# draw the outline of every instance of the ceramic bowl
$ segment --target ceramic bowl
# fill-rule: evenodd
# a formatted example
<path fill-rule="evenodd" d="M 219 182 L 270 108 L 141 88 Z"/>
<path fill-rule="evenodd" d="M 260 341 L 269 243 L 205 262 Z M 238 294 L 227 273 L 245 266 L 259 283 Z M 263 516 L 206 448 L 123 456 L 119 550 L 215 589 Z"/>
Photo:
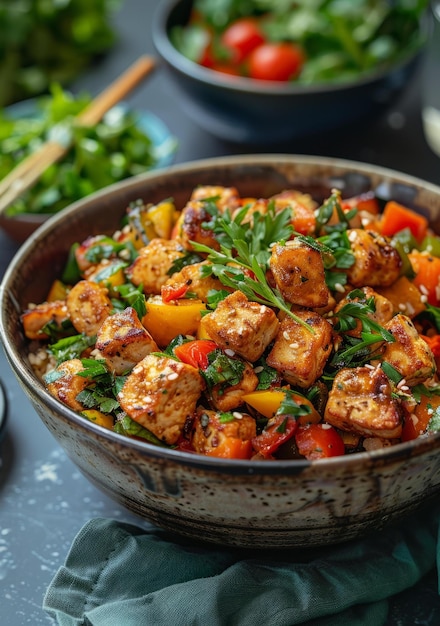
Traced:
<path fill-rule="evenodd" d="M 10 365 L 41 419 L 68 455 L 96 486 L 131 511 L 165 529 L 201 541 L 234 546 L 268 548 L 309 548 L 359 537 L 401 518 L 440 494 L 440 433 L 379 450 L 311 462 L 306 460 L 250 461 L 211 458 L 159 447 L 114 433 L 84 419 L 52 397 L 34 375 L 27 356 L 28 346 L 21 329 L 20 313 L 30 302 L 42 302 L 53 279 L 59 276 L 71 244 L 82 241 L 87 236 L 116 230 L 129 202 L 139 198 L 154 203 L 172 196 L 181 207 L 197 184 L 235 185 L 243 196 L 266 197 L 287 188 L 302 189 L 323 200 L 337 186 L 347 197 L 373 188 L 381 199 L 393 198 L 425 213 L 435 228 L 440 228 L 440 187 L 393 171 L 351 162 L 318 157 L 278 155 L 249 155 L 211 159 L 173 166 L 119 183 L 71 206 L 42 226 L 19 250 L 6 272 L 0 288 L 0 335 Z"/>
<path fill-rule="evenodd" d="M 152 169 L 156 169 L 170 165 L 174 159 L 176 148 L 176 141 L 163 121 L 153 113 L 147 110 L 136 111 L 138 128 L 151 139 L 152 149 L 155 153 L 156 161 Z M 43 223 L 50 217 L 51 213 L 21 213 L 11 217 L 0 213 L 0 228 L 7 233 L 10 238 L 20 243 L 24 241 Z M 32 119 L 38 116 L 37 99 L 31 99 L 19 102 L 7 108 L 8 115 L 13 118 L 25 118 Z M 122 102 L 116 106 L 125 110 L 130 109 L 126 103 Z"/>
<path fill-rule="evenodd" d="M 410 52 L 394 65 L 349 82 L 305 85 L 252 80 L 247 78 L 232 77 L 203 67 L 188 59 L 175 48 L 169 37 L 170 30 L 175 26 L 187 24 L 191 10 L 192 0 L 161 0 L 155 13 L 152 31 L 154 45 L 177 86 L 182 99 L 182 105 L 194 122 L 210 133 L 226 140 L 237 143 L 266 145 L 275 144 L 332 130 L 384 112 L 402 91 L 417 67 L 419 52 Z"/>

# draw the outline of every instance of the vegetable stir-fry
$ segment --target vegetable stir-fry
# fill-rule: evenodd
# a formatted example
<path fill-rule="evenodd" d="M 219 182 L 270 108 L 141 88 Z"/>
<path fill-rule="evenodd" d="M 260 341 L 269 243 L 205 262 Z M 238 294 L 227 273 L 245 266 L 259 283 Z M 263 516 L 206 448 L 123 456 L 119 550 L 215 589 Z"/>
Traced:
<path fill-rule="evenodd" d="M 184 207 L 176 207 L 172 198 L 151 206 L 140 200 L 129 205 L 121 230 L 111 235 L 94 235 L 72 246 L 63 275 L 55 281 L 45 302 L 31 305 L 22 315 L 23 330 L 31 342 L 30 359 L 51 394 L 89 420 L 121 434 L 179 450 L 220 458 L 273 460 L 291 458 L 318 459 L 383 448 L 440 430 L 440 240 L 430 229 L 426 217 L 392 200 L 383 209 L 372 192 L 346 200 L 335 189 L 321 205 L 306 192 L 288 189 L 268 198 L 242 197 L 234 187 L 202 186 L 195 188 Z"/>
<path fill-rule="evenodd" d="M 328 82 L 342 82 L 356 79 L 361 75 L 386 67 L 420 47 L 422 41 L 420 19 L 428 3 L 424 0 L 411 0 L 392 2 L 384 0 L 319 0 L 312 2 L 305 0 L 195 0 L 189 23 L 184 26 L 175 26 L 171 32 L 171 38 L 176 48 L 189 59 L 203 66 L 223 73 L 270 81 L 294 81 L 304 84 Z"/>
<path fill-rule="evenodd" d="M 0 179 L 6 176 L 14 167 L 37 149 L 44 141 L 52 139 L 66 145 L 73 144 L 68 153 L 61 161 L 50 166 L 32 189 L 23 194 L 7 211 L 8 216 L 24 213 L 55 213 L 70 204 L 104 187 L 154 167 L 165 153 L 165 148 L 170 155 L 175 146 L 173 141 L 159 149 L 139 122 L 137 114 L 119 105 L 110 110 L 98 124 L 88 127 L 75 124 L 74 119 L 90 102 L 90 95 L 84 94 L 74 97 L 57 85 L 53 85 L 51 95 L 39 97 L 36 101 L 36 110 L 28 116 L 15 118 L 8 111 L 0 112 Z"/>

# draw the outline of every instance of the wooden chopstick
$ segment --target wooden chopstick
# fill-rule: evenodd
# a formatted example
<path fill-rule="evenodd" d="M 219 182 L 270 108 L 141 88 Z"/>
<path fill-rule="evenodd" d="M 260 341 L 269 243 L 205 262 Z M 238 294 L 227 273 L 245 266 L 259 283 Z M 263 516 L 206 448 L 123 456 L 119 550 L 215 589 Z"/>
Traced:
<path fill-rule="evenodd" d="M 39 149 L 32 153 L 12 170 L 0 183 L 0 214 L 18 198 L 25 191 L 33 186 L 48 167 L 61 159 L 68 151 L 70 146 L 54 140 L 47 140 Z M 153 58 L 148 56 L 141 57 L 91 102 L 75 119 L 76 124 L 84 126 L 93 126 L 101 120 L 105 113 L 121 100 L 149 74 L 155 68 L 155 62 Z"/>

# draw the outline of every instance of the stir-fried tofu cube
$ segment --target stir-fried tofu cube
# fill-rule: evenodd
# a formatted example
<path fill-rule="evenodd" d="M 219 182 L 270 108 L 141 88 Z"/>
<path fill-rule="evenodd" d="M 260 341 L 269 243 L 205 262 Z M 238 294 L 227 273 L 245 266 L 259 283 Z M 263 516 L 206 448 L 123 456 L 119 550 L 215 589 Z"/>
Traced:
<path fill-rule="evenodd" d="M 292 215 L 292 223 L 295 231 L 305 235 L 312 235 L 315 230 L 316 222 L 315 211 L 319 205 L 310 195 L 297 190 L 287 189 L 271 197 L 270 200 L 275 203 L 275 210 L 277 213 L 287 208 L 291 209 Z"/>
<path fill-rule="evenodd" d="M 77 400 L 78 394 L 89 386 L 92 381 L 87 377 L 78 375 L 84 368 L 80 359 L 75 358 L 62 363 L 52 372 L 47 375 L 46 384 L 49 393 L 68 406 L 76 411 L 80 411 L 85 408 L 83 404 Z"/>
<path fill-rule="evenodd" d="M 106 318 L 98 332 L 95 347 L 106 362 L 109 369 L 117 374 L 121 374 L 131 369 L 148 354 L 158 350 L 157 345 L 151 336 L 141 323 L 135 310 L 131 307 L 127 307 L 123 312 L 113 314 Z"/>
<path fill-rule="evenodd" d="M 169 272 L 174 261 L 185 255 L 181 245 L 175 240 L 168 240 L 156 238 L 152 240 L 150 243 L 139 250 L 139 254 L 133 263 L 127 270 L 127 274 L 132 283 L 137 286 L 141 285 L 145 294 L 160 295 L 162 285 L 166 283 L 170 276 Z"/>
<path fill-rule="evenodd" d="M 230 411 L 240 406 L 243 402 L 242 398 L 244 394 L 250 393 L 255 390 L 258 384 L 258 378 L 254 371 L 252 366 L 248 363 L 244 361 L 244 367 L 241 379 L 236 385 L 226 385 L 220 384 L 214 385 L 210 391 L 210 398 L 214 407 L 220 411 Z"/>
<path fill-rule="evenodd" d="M 325 281 L 324 265 L 320 252 L 297 239 L 289 240 L 285 245 L 277 244 L 273 246 L 270 261 L 270 267 L 277 287 L 285 300 L 296 305 L 310 308 L 325 307 L 329 301 L 330 293 Z"/>
<path fill-rule="evenodd" d="M 229 288 L 223 286 L 220 280 L 213 276 L 202 277 L 201 272 L 207 262 L 202 262 L 184 266 L 180 272 L 174 273 L 172 277 L 167 280 L 163 287 L 162 293 L 169 291 L 171 293 L 174 291 L 178 292 L 180 287 L 187 287 L 188 292 L 192 293 L 192 296 L 205 303 L 207 302 L 208 294 L 212 289 L 216 291 Z"/>
<path fill-rule="evenodd" d="M 74 251 L 75 260 L 82 275 L 88 270 L 92 268 L 96 264 L 96 260 L 92 260 L 94 256 L 89 257 L 88 252 L 95 246 L 99 246 L 102 240 L 106 239 L 106 235 L 100 234 L 102 235 L 91 236 L 87 237 Z"/>
<path fill-rule="evenodd" d="M 31 308 L 21 315 L 21 320 L 26 337 L 32 340 L 48 339 L 48 335 L 42 330 L 46 324 L 53 323 L 60 327 L 63 321 L 68 320 L 68 310 L 65 301 L 55 301 L 51 302 L 45 302 Z"/>
<path fill-rule="evenodd" d="M 241 291 L 235 291 L 220 302 L 215 310 L 203 318 L 203 327 L 209 337 L 217 343 L 223 350 L 231 350 L 247 360 L 252 362 L 260 358 L 266 348 L 276 336 L 279 326 L 279 322 L 274 312 L 265 305 L 249 301 Z"/>
<path fill-rule="evenodd" d="M 226 421 L 218 412 L 198 407 L 195 420 L 192 440 L 192 444 L 196 452 L 209 456 L 214 456 L 232 458 L 248 458 L 252 453 L 252 446 L 251 442 L 252 438 L 256 436 L 256 423 L 254 419 L 247 414 L 241 413 L 236 416 L 230 415 Z"/>
<path fill-rule="evenodd" d="M 290 317 L 283 318 L 274 344 L 267 358 L 267 363 L 276 370 L 291 384 L 306 388 L 312 385 L 321 375 L 332 350 L 333 330 L 331 324 L 317 313 L 310 311 L 296 311 L 294 314 L 313 329 L 313 334 L 309 329 Z"/>
<path fill-rule="evenodd" d="M 398 403 L 393 397 L 393 389 L 389 379 L 380 367 L 372 368 L 363 366 L 355 368 L 344 368 L 337 373 L 330 391 L 324 415 L 325 421 L 342 430 L 353 431 L 362 435 L 391 439 L 399 437 L 402 429 L 402 416 Z"/>
<path fill-rule="evenodd" d="M 362 291 L 363 295 L 348 295 L 341 300 L 339 302 L 334 309 L 334 314 L 337 319 L 339 311 L 346 305 L 362 302 L 373 298 L 374 302 L 374 312 L 368 312 L 367 315 L 373 321 L 382 326 L 391 320 L 394 314 L 394 308 L 392 303 L 385 297 L 376 292 L 375 290 L 369 287 L 364 287 L 359 291 Z M 353 336 L 359 337 L 362 330 L 362 323 L 358 318 L 356 328 L 352 330 L 345 331 L 345 334 Z"/>
<path fill-rule="evenodd" d="M 177 238 L 185 249 L 191 250 L 193 241 L 218 250 L 219 246 L 214 233 L 205 226 L 212 218 L 207 209 L 205 201 L 213 203 L 221 214 L 228 208 L 232 213 L 240 204 L 240 198 L 238 192 L 234 187 L 212 186 L 198 186 L 193 191 L 189 200 L 183 209 L 176 225 L 176 234 Z"/>
<path fill-rule="evenodd" d="M 176 224 L 176 240 L 187 250 L 193 250 L 192 242 L 205 245 L 214 249 L 219 249 L 219 245 L 213 231 L 205 226 L 212 218 L 207 210 L 204 202 L 196 200 L 191 200 L 185 206 Z"/>
<path fill-rule="evenodd" d="M 72 287 L 67 297 L 66 302 L 70 319 L 77 332 L 92 336 L 96 335 L 104 320 L 110 315 L 112 308 L 111 300 L 108 296 L 108 290 L 94 282 L 86 280 L 82 280 Z"/>
<path fill-rule="evenodd" d="M 355 287 L 370 286 L 387 286 L 392 284 L 398 279 L 402 265 L 402 261 L 398 252 L 390 243 L 389 239 L 375 232 L 361 229 L 350 229 L 347 233 L 355 260 L 354 264 L 347 270 L 347 275 L 349 283 Z"/>
<path fill-rule="evenodd" d="M 236 187 L 211 186 L 199 185 L 193 191 L 190 200 L 194 201 L 210 199 L 215 203 L 220 212 L 223 212 L 227 209 L 232 210 L 239 206 L 240 202 L 240 197 Z"/>
<path fill-rule="evenodd" d="M 137 364 L 127 378 L 118 396 L 121 407 L 131 418 L 153 433 L 157 437 L 168 444 L 175 444 L 182 432 L 186 421 L 195 411 L 196 405 L 204 387 L 203 379 L 196 368 L 170 358 L 150 354 Z"/>
<path fill-rule="evenodd" d="M 410 318 L 402 314 L 398 314 L 385 325 L 386 329 L 391 332 L 395 339 L 394 343 L 387 343 L 386 347 L 382 356 L 383 360 L 389 363 L 402 375 L 405 380 L 407 385 L 413 386 L 423 382 L 432 377 L 436 370 L 435 359 L 430 348 L 423 338 L 419 335 Z"/>

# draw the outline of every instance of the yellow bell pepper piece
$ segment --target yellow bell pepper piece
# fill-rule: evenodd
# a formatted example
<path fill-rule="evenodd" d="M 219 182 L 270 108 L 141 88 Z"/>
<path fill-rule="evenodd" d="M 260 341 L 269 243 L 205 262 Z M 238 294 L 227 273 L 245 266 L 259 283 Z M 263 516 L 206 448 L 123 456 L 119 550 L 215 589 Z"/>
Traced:
<path fill-rule="evenodd" d="M 155 205 L 145 205 L 137 204 L 130 208 L 128 216 L 130 225 L 141 234 L 144 245 L 154 238 L 170 239 L 176 218 L 176 208 L 174 204 L 171 200 L 165 200 Z"/>
<path fill-rule="evenodd" d="M 259 390 L 243 395 L 242 399 L 261 414 L 265 417 L 269 419 L 275 415 L 287 395 L 282 389 L 269 389 L 267 390 Z M 298 419 L 300 423 L 317 423 L 322 420 L 319 414 L 308 399 L 301 394 L 293 392 L 291 397 L 299 404 L 304 404 L 310 407 L 311 413 Z"/>
<path fill-rule="evenodd" d="M 88 419 L 88 420 L 108 429 L 113 430 L 114 423 L 114 419 L 111 415 L 105 414 L 95 409 L 88 409 L 81 412 L 81 414 Z"/>
<path fill-rule="evenodd" d="M 142 319 L 142 323 L 159 346 L 163 347 L 167 346 L 174 337 L 180 334 L 195 336 L 201 319 L 201 312 L 206 308 L 204 303 L 199 300 L 187 299 L 183 299 L 165 304 L 160 296 L 152 296 L 147 301 L 147 313 Z"/>
<path fill-rule="evenodd" d="M 111 296 L 116 296 L 117 292 L 115 288 L 125 283 L 126 281 L 124 270 L 119 260 L 112 262 L 103 264 L 98 266 L 94 272 L 88 278 L 109 290 Z"/>
<path fill-rule="evenodd" d="M 60 300 L 65 300 L 67 296 L 68 290 L 65 284 L 61 280 L 56 279 L 52 284 L 46 299 L 48 303 Z"/>

